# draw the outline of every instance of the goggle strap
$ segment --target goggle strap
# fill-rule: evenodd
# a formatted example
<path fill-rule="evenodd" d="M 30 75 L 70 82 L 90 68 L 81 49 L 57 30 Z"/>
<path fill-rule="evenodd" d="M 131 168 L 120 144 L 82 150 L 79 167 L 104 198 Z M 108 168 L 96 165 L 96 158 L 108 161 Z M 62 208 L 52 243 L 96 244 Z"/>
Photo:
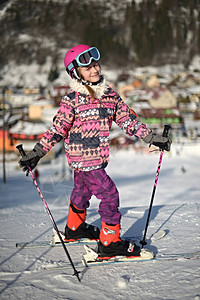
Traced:
<path fill-rule="evenodd" d="M 68 73 L 71 72 L 71 71 L 73 68 L 77 68 L 78 66 L 77 62 L 75 61 L 77 60 L 73 60 L 66 68 L 66 70 Z"/>

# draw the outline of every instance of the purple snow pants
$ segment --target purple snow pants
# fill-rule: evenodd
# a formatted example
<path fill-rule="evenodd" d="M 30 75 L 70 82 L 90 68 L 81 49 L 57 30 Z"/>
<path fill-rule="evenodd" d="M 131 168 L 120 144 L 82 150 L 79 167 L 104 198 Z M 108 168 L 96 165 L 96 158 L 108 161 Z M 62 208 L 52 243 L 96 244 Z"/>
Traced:
<path fill-rule="evenodd" d="M 98 211 L 101 217 L 101 220 L 106 223 L 115 225 L 120 223 L 121 215 L 118 209 L 119 207 L 119 194 L 114 182 L 112 180 L 107 174 L 104 169 L 97 169 L 99 170 L 94 170 L 86 172 L 80 172 L 74 171 L 74 187 L 71 196 L 70 200 L 77 208 L 81 209 L 85 209 L 89 207 L 89 201 L 94 194 L 100 201 L 99 209 Z"/>

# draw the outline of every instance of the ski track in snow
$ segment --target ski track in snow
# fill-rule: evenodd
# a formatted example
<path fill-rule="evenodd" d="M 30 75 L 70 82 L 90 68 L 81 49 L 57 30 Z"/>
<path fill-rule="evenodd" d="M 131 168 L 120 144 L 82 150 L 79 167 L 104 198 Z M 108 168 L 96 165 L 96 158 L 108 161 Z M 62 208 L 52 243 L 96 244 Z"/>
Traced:
<path fill-rule="evenodd" d="M 28 241 L 50 240 L 52 233 L 52 225 L 30 177 L 27 178 L 23 172 L 17 168 L 17 162 L 12 162 L 6 164 L 7 178 L 7 184 L 0 183 L 1 187 L 0 210 L 1 215 L 0 224 L 1 228 L 0 243 L 1 254 L 0 271 L 0 299 L 14 300 L 19 299 L 48 299 L 91 300 L 99 298 L 103 300 L 117 299 L 143 299 L 141 300 L 163 299 L 200 300 L 200 260 L 192 261 L 145 262 L 100 266 L 89 268 L 82 267 L 80 275 L 81 283 L 74 277 L 72 269 L 49 271 L 44 270 L 44 266 L 49 266 L 65 262 L 70 265 L 62 247 L 53 248 L 19 249 L 15 247 L 16 242 Z M 157 253 L 172 253 L 191 252 L 199 250 L 200 238 L 200 189 L 199 185 L 200 171 L 200 145 L 192 143 L 184 146 L 178 156 L 176 152 L 179 144 L 173 144 L 171 153 L 164 153 L 163 160 L 156 190 L 149 228 L 147 234 L 148 248 Z M 120 194 L 122 221 L 122 236 L 142 235 L 144 229 L 160 153 L 142 154 L 137 154 L 132 150 L 111 151 L 110 164 L 106 170 L 116 183 Z M 48 165 L 40 165 L 40 186 L 48 205 L 59 228 L 63 230 L 65 225 L 70 195 L 73 185 L 68 172 L 65 178 L 61 178 L 62 168 L 62 159 L 60 158 Z M 91 223 L 100 226 L 100 221 L 98 213 L 98 200 L 93 196 L 86 220 Z M 83 245 L 69 246 L 68 250 L 74 262 L 79 262 L 84 251 Z M 167 234 L 165 238 L 157 241 L 148 239 L 153 234 L 160 230 L 166 230 Z"/>

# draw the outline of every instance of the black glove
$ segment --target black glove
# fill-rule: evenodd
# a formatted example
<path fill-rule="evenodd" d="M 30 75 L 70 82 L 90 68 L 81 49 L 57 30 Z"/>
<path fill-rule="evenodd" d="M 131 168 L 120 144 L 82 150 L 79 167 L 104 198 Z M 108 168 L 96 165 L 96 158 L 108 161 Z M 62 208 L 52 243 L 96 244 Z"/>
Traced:
<path fill-rule="evenodd" d="M 169 136 L 167 137 L 163 137 L 162 135 L 156 134 L 152 132 L 150 134 L 146 136 L 143 140 L 145 143 L 149 143 L 151 147 L 152 144 L 158 147 L 163 150 L 170 151 L 170 149 L 172 141 L 170 137 Z"/>
<path fill-rule="evenodd" d="M 33 150 L 31 151 L 26 155 L 20 159 L 18 163 L 24 172 L 30 168 L 27 167 L 30 167 L 32 171 L 34 169 L 39 161 L 43 156 L 47 154 L 47 152 L 43 150 L 40 144 L 36 144 Z"/>

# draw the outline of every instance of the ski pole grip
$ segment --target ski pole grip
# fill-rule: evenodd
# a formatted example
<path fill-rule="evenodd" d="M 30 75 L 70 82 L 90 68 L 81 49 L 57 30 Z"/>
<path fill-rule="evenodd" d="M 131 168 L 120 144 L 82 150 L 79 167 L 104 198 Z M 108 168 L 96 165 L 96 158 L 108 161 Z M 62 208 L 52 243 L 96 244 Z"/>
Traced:
<path fill-rule="evenodd" d="M 171 126 L 169 125 L 164 125 L 164 128 L 162 136 L 164 137 L 168 137 L 169 133 L 169 131 L 171 128 Z"/>
<path fill-rule="evenodd" d="M 24 157 L 26 154 L 23 148 L 23 145 L 21 144 L 17 145 L 16 147 L 18 150 L 21 156 Z"/>

